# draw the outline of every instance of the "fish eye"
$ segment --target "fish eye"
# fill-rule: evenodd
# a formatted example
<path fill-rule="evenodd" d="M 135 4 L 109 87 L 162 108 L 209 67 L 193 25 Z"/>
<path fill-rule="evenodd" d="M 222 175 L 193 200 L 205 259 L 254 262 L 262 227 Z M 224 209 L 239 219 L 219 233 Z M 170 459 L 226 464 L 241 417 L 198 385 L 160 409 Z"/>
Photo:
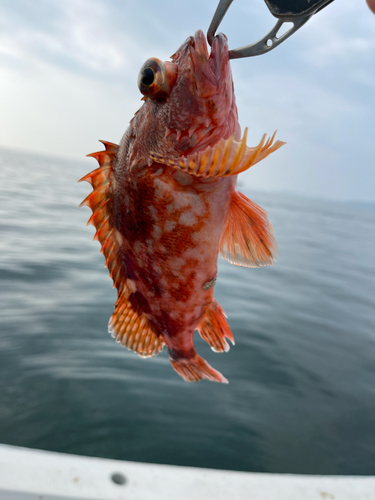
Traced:
<path fill-rule="evenodd" d="M 146 86 L 150 86 L 154 81 L 154 77 L 155 78 L 153 70 L 149 67 L 145 68 L 144 68 L 140 76 L 142 85 Z"/>
<path fill-rule="evenodd" d="M 150 58 L 141 67 L 138 77 L 138 86 L 141 93 L 145 96 L 155 100 L 159 100 L 169 95 L 177 77 L 177 67 L 175 64 L 168 62 L 163 63 L 163 62 L 156 58 Z"/>

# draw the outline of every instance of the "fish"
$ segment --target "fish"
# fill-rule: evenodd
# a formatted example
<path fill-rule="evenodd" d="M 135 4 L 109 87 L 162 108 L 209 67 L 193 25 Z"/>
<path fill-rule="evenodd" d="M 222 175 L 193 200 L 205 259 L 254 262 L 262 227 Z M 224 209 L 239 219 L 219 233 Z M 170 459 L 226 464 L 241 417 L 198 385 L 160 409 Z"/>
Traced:
<path fill-rule="evenodd" d="M 276 260 L 278 251 L 273 229 L 266 212 L 236 189 L 237 176 L 282 146 L 284 142 L 275 140 L 275 134 L 266 140 L 266 133 L 255 147 L 247 147 L 248 128 L 242 133 L 239 124 L 226 36 L 220 32 L 213 38 L 210 54 L 204 33 L 200 29 L 184 42 L 167 62 L 152 56 L 143 64 L 138 75 L 138 85 L 144 103 L 135 114 L 119 144 L 103 141 L 104 150 L 89 155 L 98 161 L 99 167 L 81 179 L 90 183 L 94 189 L 82 203 L 93 211 L 88 223 L 94 225 L 107 268 L 117 290 L 117 300 L 107 328 L 117 342 L 145 358 L 158 354 L 166 344 L 172 368 L 188 382 L 204 379 L 222 383 L 229 383 L 221 373 L 209 365 L 195 350 L 193 337 L 196 330 L 215 352 L 228 352 L 228 339 L 234 346 L 234 339 L 224 311 L 214 297 L 214 287 L 217 280 L 219 252 L 225 260 L 239 266 L 254 267 L 270 265 Z"/>

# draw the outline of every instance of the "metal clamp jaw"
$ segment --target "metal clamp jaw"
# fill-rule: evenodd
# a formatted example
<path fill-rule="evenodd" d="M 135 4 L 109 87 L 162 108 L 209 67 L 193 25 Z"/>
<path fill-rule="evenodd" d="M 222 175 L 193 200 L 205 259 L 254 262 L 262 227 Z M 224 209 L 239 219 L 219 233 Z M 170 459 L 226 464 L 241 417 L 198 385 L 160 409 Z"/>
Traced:
<path fill-rule="evenodd" d="M 272 50 L 288 38 L 304 25 L 312 16 L 334 0 L 264 0 L 272 15 L 278 19 L 276 24 L 262 39 L 255 43 L 235 49 L 229 51 L 229 58 L 232 59 L 261 55 Z M 208 30 L 207 37 L 209 43 L 211 46 L 214 35 L 233 0 L 220 0 Z M 277 35 L 284 23 L 290 22 L 294 25 L 278 38 Z"/>

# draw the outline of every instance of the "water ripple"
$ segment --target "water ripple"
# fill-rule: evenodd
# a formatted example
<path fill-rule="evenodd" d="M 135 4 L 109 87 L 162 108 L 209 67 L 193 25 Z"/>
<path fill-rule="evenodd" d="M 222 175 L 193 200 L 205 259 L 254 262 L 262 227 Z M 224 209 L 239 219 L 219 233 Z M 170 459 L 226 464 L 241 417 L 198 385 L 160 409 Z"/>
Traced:
<path fill-rule="evenodd" d="M 107 333 L 107 323 L 116 298 L 97 243 L 92 240 L 93 228 L 85 226 L 90 212 L 77 206 L 89 191 L 89 186 L 75 182 L 92 168 L 90 160 L 78 162 L 0 150 L 0 304 L 0 370 L 1 374 L 0 423 L 0 442 L 74 453 L 143 461 L 242 470 L 331 474 L 373 474 L 375 463 L 375 206 L 299 198 L 288 194 L 250 192 L 245 193 L 268 211 L 279 243 L 280 261 L 271 268 L 242 269 L 221 261 L 215 295 L 226 312 L 237 343 L 228 354 L 216 354 L 196 335 L 197 351 L 231 380 L 228 386 L 206 383 L 186 384 L 172 370 L 166 353 L 145 361 L 115 343 Z"/>

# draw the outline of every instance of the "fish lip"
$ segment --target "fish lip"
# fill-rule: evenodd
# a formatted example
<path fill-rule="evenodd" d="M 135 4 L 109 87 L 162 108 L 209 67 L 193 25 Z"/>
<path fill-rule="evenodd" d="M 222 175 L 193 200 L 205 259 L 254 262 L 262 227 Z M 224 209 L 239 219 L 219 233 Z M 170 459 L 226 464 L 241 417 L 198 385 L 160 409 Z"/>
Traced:
<path fill-rule="evenodd" d="M 207 44 L 207 40 L 202 30 L 197 30 L 193 37 L 189 37 L 189 45 L 197 51 L 201 55 L 206 55 L 206 61 L 210 58 L 219 57 L 223 59 L 229 60 L 229 56 L 228 41 L 226 36 L 222 33 L 218 33 L 213 39 L 211 47 L 211 52 L 209 55 Z"/>
<path fill-rule="evenodd" d="M 190 38 L 189 43 L 191 50 L 191 54 L 196 71 L 199 68 L 210 81 L 213 85 L 218 85 L 218 81 L 221 77 L 223 62 L 229 62 L 229 53 L 227 37 L 223 33 L 219 33 L 213 38 L 210 55 L 209 53 L 206 38 L 202 30 L 197 30 L 194 36 Z"/>
<path fill-rule="evenodd" d="M 181 46 L 171 57 L 173 61 L 177 60 L 184 53 L 189 53 L 195 70 L 200 70 L 210 81 L 214 85 L 218 85 L 218 80 L 220 79 L 223 65 L 226 66 L 229 62 L 229 50 L 227 37 L 222 33 L 218 33 L 213 39 L 210 53 L 209 54 L 206 38 L 202 30 L 197 30 L 193 36 L 189 36 Z"/>
<path fill-rule="evenodd" d="M 202 30 L 197 30 L 193 38 L 192 36 L 191 45 L 194 48 L 195 52 L 203 58 L 204 56 L 207 61 L 209 58 L 209 53 L 208 51 L 206 38 Z"/>

